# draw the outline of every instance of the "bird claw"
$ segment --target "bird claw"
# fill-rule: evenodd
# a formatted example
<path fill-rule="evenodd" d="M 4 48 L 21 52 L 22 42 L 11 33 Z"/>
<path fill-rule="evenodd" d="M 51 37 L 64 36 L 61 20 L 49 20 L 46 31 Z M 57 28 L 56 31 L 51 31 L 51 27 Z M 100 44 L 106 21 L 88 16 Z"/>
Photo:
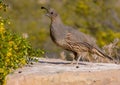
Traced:
<path fill-rule="evenodd" d="M 119 64 L 119 61 L 115 60 L 114 61 L 115 64 Z"/>
<path fill-rule="evenodd" d="M 76 67 L 77 68 L 79 68 L 78 64 Z"/>

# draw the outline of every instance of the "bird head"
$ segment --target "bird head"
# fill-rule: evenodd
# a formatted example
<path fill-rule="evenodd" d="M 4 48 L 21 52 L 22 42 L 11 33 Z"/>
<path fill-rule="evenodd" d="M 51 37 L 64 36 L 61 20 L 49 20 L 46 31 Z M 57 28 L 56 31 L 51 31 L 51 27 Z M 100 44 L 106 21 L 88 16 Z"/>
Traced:
<path fill-rule="evenodd" d="M 43 7 L 41 7 L 41 9 L 45 9 L 47 12 L 47 14 L 46 15 L 53 20 L 54 19 L 59 15 L 57 13 L 54 9 L 50 8 L 50 9 Z"/>

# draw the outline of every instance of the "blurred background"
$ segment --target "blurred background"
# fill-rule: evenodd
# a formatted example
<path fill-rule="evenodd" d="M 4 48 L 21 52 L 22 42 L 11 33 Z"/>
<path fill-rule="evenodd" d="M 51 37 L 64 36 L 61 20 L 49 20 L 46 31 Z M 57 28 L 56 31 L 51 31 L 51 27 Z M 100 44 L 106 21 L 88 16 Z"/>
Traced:
<path fill-rule="evenodd" d="M 62 51 L 61 48 L 57 47 L 51 40 L 49 34 L 49 30 L 50 20 L 49 18 L 45 16 L 45 11 L 41 10 L 41 6 L 50 7 L 55 9 L 60 15 L 63 22 L 67 25 L 74 27 L 74 28 L 87 34 L 89 34 L 96 38 L 97 42 L 97 44 L 101 47 L 102 47 L 112 42 L 115 38 L 119 38 L 120 40 L 120 0 L 5 0 L 5 1 L 8 5 L 8 9 L 4 17 L 7 17 L 11 23 L 12 24 L 8 25 L 11 30 L 27 37 L 30 42 L 34 48 L 39 48 L 44 50 L 47 57 L 53 57 L 59 56 L 60 52 Z M 120 47 L 120 42 L 119 45 Z"/>

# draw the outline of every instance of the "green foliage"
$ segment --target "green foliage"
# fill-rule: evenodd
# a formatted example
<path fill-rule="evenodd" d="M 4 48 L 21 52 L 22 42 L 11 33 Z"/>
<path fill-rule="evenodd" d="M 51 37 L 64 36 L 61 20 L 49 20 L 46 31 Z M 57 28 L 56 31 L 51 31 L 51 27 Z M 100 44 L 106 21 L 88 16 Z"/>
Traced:
<path fill-rule="evenodd" d="M 96 35 L 97 39 L 98 42 L 96 43 L 99 43 L 101 47 L 107 45 L 105 44 L 109 44 L 109 42 L 114 42 L 112 41 L 116 38 L 119 38 L 120 40 L 120 32 L 115 32 L 111 30 L 106 30 L 105 32 L 103 31 L 98 31 Z M 120 42 L 119 45 L 120 47 Z"/>
<path fill-rule="evenodd" d="M 18 68 L 21 67 L 26 64 L 30 62 L 30 61 L 37 60 L 33 57 L 35 56 L 39 56 L 44 53 L 42 50 L 37 50 L 33 49 L 31 45 L 26 39 L 22 37 L 18 34 L 11 31 L 10 30 L 8 27 L 6 30 L 5 26 L 6 24 L 10 24 L 11 23 L 6 20 L 8 19 L 4 19 L 0 14 L 0 85 L 5 84 L 5 79 L 6 75 Z M 4 13 L 2 12 L 6 11 L 1 9 L 6 9 L 6 8 L 5 4 L 1 3 L 0 4 L 0 8 L 1 6 L 0 13 Z"/>

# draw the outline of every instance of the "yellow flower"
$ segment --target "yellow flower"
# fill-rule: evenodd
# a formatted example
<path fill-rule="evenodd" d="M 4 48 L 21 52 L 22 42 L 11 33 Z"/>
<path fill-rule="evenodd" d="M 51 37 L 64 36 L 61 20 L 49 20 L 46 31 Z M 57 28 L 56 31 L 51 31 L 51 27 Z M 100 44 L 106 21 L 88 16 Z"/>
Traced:
<path fill-rule="evenodd" d="M 17 50 L 18 49 L 17 45 L 14 45 L 14 49 Z"/>
<path fill-rule="evenodd" d="M 21 62 L 23 65 L 26 64 L 26 60 L 23 59 Z"/>
<path fill-rule="evenodd" d="M 10 63 L 10 59 L 8 57 L 6 60 L 7 65 L 8 63 L 9 61 Z"/>
<path fill-rule="evenodd" d="M 7 53 L 7 57 L 9 57 L 13 54 L 10 52 L 9 52 Z"/>
<path fill-rule="evenodd" d="M 2 25 L 0 28 L 0 32 L 2 33 L 6 30 L 5 29 Z"/>
<path fill-rule="evenodd" d="M 0 25 L 0 33 L 4 33 L 5 32 L 4 23 L 1 22 Z"/>
<path fill-rule="evenodd" d="M 0 25 L 3 26 L 4 26 L 4 23 L 1 22 Z"/>
<path fill-rule="evenodd" d="M 13 41 L 9 41 L 9 45 L 11 46 L 15 43 Z"/>
<path fill-rule="evenodd" d="M 0 73 L 3 73 L 4 71 L 4 69 L 2 68 L 0 68 Z"/>
<path fill-rule="evenodd" d="M 12 48 L 9 48 L 9 51 L 12 51 Z"/>

